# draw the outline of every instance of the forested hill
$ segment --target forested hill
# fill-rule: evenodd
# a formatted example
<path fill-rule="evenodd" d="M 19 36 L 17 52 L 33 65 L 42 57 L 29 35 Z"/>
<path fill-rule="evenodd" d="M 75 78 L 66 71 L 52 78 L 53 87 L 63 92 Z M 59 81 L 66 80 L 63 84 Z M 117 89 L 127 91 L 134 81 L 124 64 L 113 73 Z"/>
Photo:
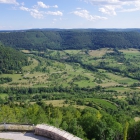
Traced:
<path fill-rule="evenodd" d="M 0 41 L 6 45 L 17 48 L 22 48 L 32 50 L 45 50 L 46 48 L 53 49 L 61 50 L 70 49 L 97 49 L 106 47 L 113 48 L 120 48 L 118 49 L 125 48 L 140 48 L 140 34 L 139 30 L 134 29 L 128 30 L 117 30 L 91 29 L 74 29 L 68 30 L 62 29 L 64 30 L 58 29 L 39 30 L 35 29 L 37 30 L 14 31 L 10 32 L 0 32 Z"/>
<path fill-rule="evenodd" d="M 14 49 L 9 47 L 5 47 L 2 45 L 0 45 L 0 73 L 14 73 L 21 72 L 22 66 L 28 65 L 28 61 L 26 56 L 20 52 Z"/>

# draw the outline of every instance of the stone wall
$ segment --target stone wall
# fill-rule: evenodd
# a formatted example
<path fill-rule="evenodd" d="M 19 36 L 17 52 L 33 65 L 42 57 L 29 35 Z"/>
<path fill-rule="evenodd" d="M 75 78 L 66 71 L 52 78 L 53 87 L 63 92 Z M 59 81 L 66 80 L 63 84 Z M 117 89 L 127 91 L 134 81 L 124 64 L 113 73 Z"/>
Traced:
<path fill-rule="evenodd" d="M 82 139 L 75 136 L 65 131 L 60 129 L 53 126 L 45 125 L 37 125 L 35 128 L 35 134 L 44 136 L 50 138 L 54 140 L 82 140 Z"/>

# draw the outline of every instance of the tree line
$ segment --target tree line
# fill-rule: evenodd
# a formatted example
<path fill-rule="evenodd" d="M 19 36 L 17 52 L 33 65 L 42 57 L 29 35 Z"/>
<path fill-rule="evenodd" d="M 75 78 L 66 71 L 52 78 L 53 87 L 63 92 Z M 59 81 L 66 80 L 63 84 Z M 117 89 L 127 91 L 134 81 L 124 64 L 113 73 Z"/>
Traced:
<path fill-rule="evenodd" d="M 38 102 L 35 104 L 25 104 L 21 103 L 19 104 L 15 104 L 11 102 L 9 102 L 9 104 L 0 106 L 1 109 L 0 114 L 0 122 L 3 123 L 16 123 L 33 124 L 46 123 L 57 127 L 65 130 L 85 140 L 139 140 L 140 138 L 140 122 L 135 122 L 128 117 L 130 116 L 125 116 L 124 114 L 120 114 L 113 116 L 109 115 L 104 112 L 93 109 L 89 109 L 87 108 L 80 110 L 82 109 L 75 108 L 71 106 L 65 107 L 55 107 L 51 104 L 47 105 L 43 102 Z"/>

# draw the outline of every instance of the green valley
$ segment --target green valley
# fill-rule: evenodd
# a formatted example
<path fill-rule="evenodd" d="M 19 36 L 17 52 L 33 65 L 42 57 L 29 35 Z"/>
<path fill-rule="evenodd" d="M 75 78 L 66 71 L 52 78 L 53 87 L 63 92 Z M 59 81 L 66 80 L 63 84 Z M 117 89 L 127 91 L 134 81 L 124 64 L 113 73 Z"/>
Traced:
<path fill-rule="evenodd" d="M 33 124 L 42 123 L 47 123 L 63 129 L 86 140 L 127 140 L 126 137 L 130 140 L 139 140 L 140 126 L 140 90 L 140 61 L 139 40 L 136 39 L 140 36 L 139 32 L 136 31 L 132 33 L 129 31 L 114 32 L 110 31 L 102 31 L 82 30 L 84 31 L 74 30 L 57 30 L 55 31 L 34 31 L 20 32 L 0 33 L 0 39 L 3 44 L 11 46 L 12 47 L 6 47 L 1 44 L 0 55 L 1 53 L 0 66 L 0 122 L 17 123 L 29 123 Z M 108 44 L 110 36 L 114 36 L 114 40 L 110 40 L 110 44 Z M 19 38 L 18 43 L 14 40 L 18 35 Z M 121 43 L 117 40 L 123 37 Z M 92 43 L 93 35 L 96 39 Z M 30 42 L 23 42 L 25 38 Z M 49 44 L 43 44 L 44 40 Z M 136 41 L 134 46 L 131 46 L 135 43 L 132 41 Z M 99 38 L 95 36 L 99 34 Z M 81 44 L 77 44 L 79 40 Z M 135 38 L 131 38 L 132 35 Z M 105 42 L 104 45 L 101 43 Z M 54 45 L 57 43 L 58 46 Z M 93 44 L 94 48 L 91 47 Z M 76 45 L 76 40 L 78 40 Z"/>

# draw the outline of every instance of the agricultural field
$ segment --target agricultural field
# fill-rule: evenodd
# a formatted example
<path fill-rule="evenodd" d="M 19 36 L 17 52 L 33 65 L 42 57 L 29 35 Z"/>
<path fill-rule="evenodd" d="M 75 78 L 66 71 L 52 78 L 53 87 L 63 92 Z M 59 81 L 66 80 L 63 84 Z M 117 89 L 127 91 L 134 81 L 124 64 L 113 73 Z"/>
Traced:
<path fill-rule="evenodd" d="M 66 103 L 66 100 L 49 100 L 44 102 L 48 105 L 51 104 L 56 107 L 63 107 L 63 106 L 67 107 L 72 105 L 73 106 L 76 108 L 84 109 L 85 108 L 91 108 L 85 105 L 77 105 L 72 101 L 71 101 L 68 103 Z"/>
<path fill-rule="evenodd" d="M 107 49 L 93 50 L 67 50 L 63 51 L 47 50 L 46 52 L 42 53 L 26 50 L 22 50 L 28 56 L 28 60 L 31 64 L 22 68 L 22 74 L 1 74 L 0 77 L 8 77 L 12 78 L 12 82 L 9 82 L 1 85 L 6 87 L 11 86 L 39 87 L 43 86 L 44 87 L 48 87 L 54 85 L 60 86 L 61 85 L 65 87 L 73 85 L 73 86 L 86 87 L 92 88 L 99 85 L 106 88 L 112 88 L 117 86 L 121 86 L 122 90 L 129 87 L 135 83 L 139 83 L 139 76 L 137 79 L 138 72 L 133 73 L 128 71 L 128 66 L 135 66 L 134 60 L 139 59 L 140 53 L 138 50 L 131 49 L 129 50 L 120 50 L 121 53 L 126 62 L 130 60 L 130 65 L 126 64 L 122 61 L 121 63 L 116 60 L 117 56 L 112 50 L 105 48 Z M 140 62 L 137 61 L 138 65 Z M 136 69 L 138 69 L 137 67 L 136 65 Z"/>
<path fill-rule="evenodd" d="M 59 106 L 59 107 L 72 105 L 78 108 L 92 107 L 103 110 L 105 109 L 118 110 L 118 100 L 123 101 L 129 101 L 129 99 L 133 97 L 133 94 L 139 97 L 140 79 L 140 64 L 139 57 L 140 59 L 140 54 L 139 50 L 135 49 L 119 50 L 115 50 L 107 48 L 104 48 L 99 50 L 85 50 L 87 49 L 79 50 L 51 50 L 47 49 L 47 50 L 43 52 L 24 50 L 21 51 L 27 55 L 30 65 L 22 67 L 21 73 L 5 74 L 1 74 L 0 78 L 4 78 L 7 77 L 12 79 L 12 81 L 6 82 L 0 85 L 0 87 L 6 88 L 5 91 L 1 91 L 0 98 L 3 100 L 12 96 L 11 100 L 18 100 L 18 102 L 22 102 L 23 98 L 26 103 L 30 102 L 43 101 L 48 105 L 51 103 L 55 106 Z M 15 93 L 18 92 L 17 94 L 22 93 L 26 93 L 25 95 L 20 94 L 18 98 L 17 95 L 13 96 L 9 89 L 7 88 L 15 88 Z M 78 100 L 82 99 L 83 103 L 75 101 L 75 97 Z M 27 97 L 27 93 L 31 93 L 30 98 Z M 64 100 L 69 100 L 70 102 L 66 104 Z M 66 94 L 63 95 L 64 91 Z"/>
<path fill-rule="evenodd" d="M 23 67 L 22 72 L 22 74 L 15 74 L 9 75 L 11 74 L 4 74 L 0 76 L 3 77 L 8 77 L 12 78 L 12 82 L 6 83 L 2 85 L 5 86 L 34 86 L 36 87 L 45 86 L 47 87 L 53 84 L 54 85 L 63 85 L 65 86 L 74 85 L 82 87 L 93 87 L 99 85 L 106 87 L 114 86 L 122 84 L 126 86 L 133 84 L 134 82 L 138 82 L 137 80 L 126 77 L 119 75 L 114 74 L 107 71 L 106 70 L 102 72 L 95 72 L 84 68 L 78 63 L 60 62 L 63 61 L 69 57 L 69 55 L 80 57 L 82 60 L 80 61 L 87 60 L 90 65 L 95 65 L 96 65 L 100 59 L 104 55 L 108 52 L 108 49 L 104 49 L 102 50 L 89 51 L 87 55 L 87 53 L 82 53 L 85 51 L 77 50 L 69 50 L 62 52 L 64 51 L 53 51 L 48 50 L 45 56 L 49 54 L 52 58 L 53 59 L 57 58 L 57 60 L 53 60 L 44 58 L 45 57 L 31 56 L 33 57 L 32 59 L 30 55 L 28 59 L 32 62 L 31 65 Z M 92 62 L 91 58 L 93 59 L 97 57 L 94 53 L 96 54 L 100 54 L 100 58 L 95 61 L 95 64 Z M 23 50 L 24 53 L 28 54 L 30 52 L 27 50 Z M 110 61 L 108 58 L 107 60 L 103 60 L 106 61 Z M 59 53 L 59 57 L 58 59 L 58 55 Z M 137 51 L 134 52 L 138 53 Z M 83 62 L 86 63 L 86 61 Z"/>

